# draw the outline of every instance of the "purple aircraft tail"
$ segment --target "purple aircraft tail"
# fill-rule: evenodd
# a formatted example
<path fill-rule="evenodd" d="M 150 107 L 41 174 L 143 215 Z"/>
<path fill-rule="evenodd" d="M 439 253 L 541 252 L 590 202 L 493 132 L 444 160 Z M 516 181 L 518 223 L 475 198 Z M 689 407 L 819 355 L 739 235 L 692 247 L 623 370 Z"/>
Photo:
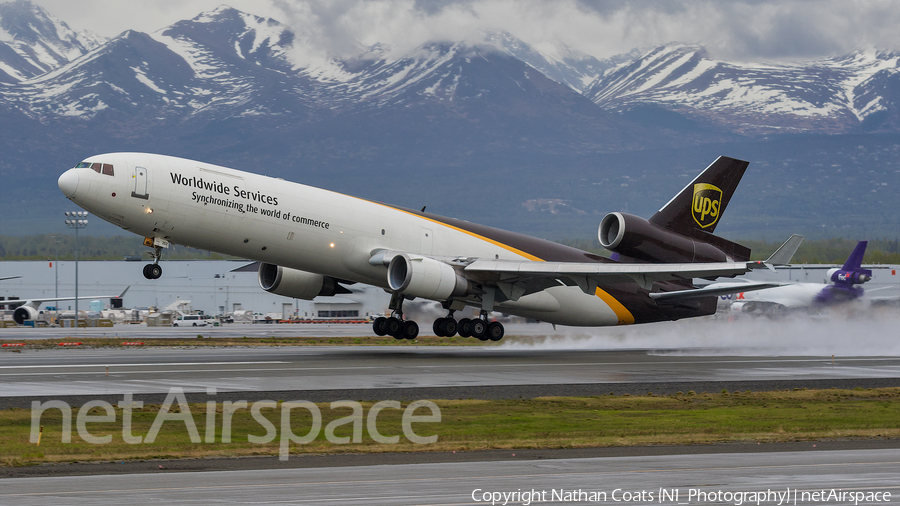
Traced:
<path fill-rule="evenodd" d="M 849 287 L 855 284 L 861 284 L 870 280 L 872 276 L 872 271 L 867 269 L 862 269 L 861 266 L 867 243 L 867 241 L 859 241 L 855 248 L 841 268 L 832 273 L 831 280 L 838 286 Z"/>
<path fill-rule="evenodd" d="M 872 271 L 868 269 L 862 269 L 861 265 L 868 241 L 859 241 L 855 248 L 841 268 L 829 270 L 830 278 L 834 285 L 827 286 L 816 296 L 816 302 L 824 304 L 831 304 L 849 301 L 861 297 L 864 292 L 863 288 L 854 285 L 862 284 L 872 279 Z"/>

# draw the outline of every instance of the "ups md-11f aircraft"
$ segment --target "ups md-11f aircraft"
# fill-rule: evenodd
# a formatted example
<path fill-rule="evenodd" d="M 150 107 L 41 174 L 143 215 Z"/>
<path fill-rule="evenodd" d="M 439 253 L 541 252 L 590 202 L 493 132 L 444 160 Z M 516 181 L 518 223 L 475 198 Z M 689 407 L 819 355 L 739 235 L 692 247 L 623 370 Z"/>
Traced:
<path fill-rule="evenodd" d="M 57 183 L 65 196 L 86 210 L 145 239 L 145 244 L 153 248 L 154 263 L 144 266 L 144 276 L 153 280 L 163 274 L 159 261 L 163 249 L 174 243 L 260 261 L 259 284 L 267 292 L 305 300 L 348 292 L 346 285 L 363 282 L 390 291 L 392 316 L 374 321 L 374 333 L 413 340 L 420 331 L 415 321 L 403 319 L 403 300 L 421 298 L 440 302 L 449 313 L 432 324 L 435 335 L 500 340 L 505 333 L 502 324 L 487 320 L 492 310 L 568 326 L 603 326 L 655 322 L 714 314 L 718 295 L 780 285 L 772 282 L 702 290 L 693 286 L 692 278 L 734 277 L 762 265 L 788 263 L 802 238 L 794 235 L 765 262 L 749 262 L 750 249 L 712 234 L 749 162 L 721 156 L 648 220 L 619 212 L 603 217 L 598 231 L 601 244 L 616 254 L 616 261 L 557 243 L 437 215 L 384 204 L 256 174 L 185 159 L 145 153 L 114 153 L 92 156 L 61 175 Z M 470 305 L 480 309 L 480 318 L 456 320 L 453 313 Z"/>

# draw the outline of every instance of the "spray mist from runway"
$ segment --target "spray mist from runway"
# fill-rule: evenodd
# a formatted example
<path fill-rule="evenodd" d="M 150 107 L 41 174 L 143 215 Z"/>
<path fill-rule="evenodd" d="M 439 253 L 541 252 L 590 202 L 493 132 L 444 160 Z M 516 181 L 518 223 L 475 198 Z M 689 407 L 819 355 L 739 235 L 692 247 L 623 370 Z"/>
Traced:
<path fill-rule="evenodd" d="M 520 333 L 520 326 L 508 329 L 508 335 L 519 336 L 504 340 L 503 349 L 535 349 L 558 350 L 654 349 L 668 354 L 711 355 L 794 356 L 900 356 L 900 311 L 892 308 L 850 314 L 838 311 L 823 315 L 791 315 L 777 318 L 742 316 L 737 317 L 715 316 L 632 326 L 591 328 L 559 327 L 554 331 L 549 324 L 536 325 Z"/>

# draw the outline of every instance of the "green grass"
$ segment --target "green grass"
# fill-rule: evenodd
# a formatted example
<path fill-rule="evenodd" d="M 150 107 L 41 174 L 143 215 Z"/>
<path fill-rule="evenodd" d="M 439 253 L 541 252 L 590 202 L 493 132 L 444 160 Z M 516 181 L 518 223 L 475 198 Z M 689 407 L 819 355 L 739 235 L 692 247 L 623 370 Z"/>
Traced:
<path fill-rule="evenodd" d="M 327 403 L 317 404 L 324 418 L 318 438 L 305 445 L 291 444 L 290 454 L 433 451 L 533 448 L 567 448 L 663 444 L 678 445 L 736 441 L 776 442 L 841 438 L 900 438 L 900 387 L 866 390 L 812 390 L 686 394 L 667 396 L 603 396 L 583 398 L 554 397 L 523 400 L 435 400 L 442 414 L 441 422 L 416 424 L 412 427 L 419 436 L 438 435 L 437 443 L 417 445 L 403 437 L 400 410 L 386 409 L 379 414 L 377 427 L 383 436 L 400 435 L 399 444 L 378 444 L 369 435 L 364 420 L 362 443 L 332 444 L 323 436 L 328 422 L 351 415 L 350 408 L 331 409 Z M 247 435 L 263 436 L 267 431 L 245 410 L 238 410 L 233 417 L 230 443 L 221 442 L 222 403 L 217 404 L 216 443 L 192 443 L 183 422 L 167 421 L 153 444 L 126 444 L 122 438 L 122 410 L 116 408 L 116 423 L 90 423 L 89 430 L 93 436 L 113 435 L 111 443 L 95 445 L 83 441 L 75 428 L 77 409 L 73 407 L 72 443 L 61 443 L 61 413 L 54 408 L 44 412 L 41 423 L 45 426 L 40 446 L 29 442 L 31 409 L 0 410 L 0 464 L 7 466 L 76 461 L 262 455 L 277 455 L 280 435 L 280 407 L 261 411 L 275 426 L 279 437 L 267 444 L 254 444 L 247 441 Z M 160 406 L 148 406 L 134 412 L 132 433 L 146 436 Z M 309 431 L 310 419 L 307 410 L 293 410 L 290 425 L 299 436 Z M 204 403 L 189 405 L 201 438 L 205 436 L 206 416 Z M 351 436 L 352 423 L 336 429 L 335 436 Z M 372 403 L 361 403 L 367 416 Z M 428 410 L 418 410 L 417 415 L 429 414 Z M 102 414 L 97 407 L 90 414 Z"/>

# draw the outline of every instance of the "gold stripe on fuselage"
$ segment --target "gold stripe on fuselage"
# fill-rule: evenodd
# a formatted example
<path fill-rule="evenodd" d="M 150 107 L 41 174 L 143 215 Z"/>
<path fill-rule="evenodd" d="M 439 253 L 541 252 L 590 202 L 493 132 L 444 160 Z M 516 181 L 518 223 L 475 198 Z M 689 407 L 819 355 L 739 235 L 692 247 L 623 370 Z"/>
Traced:
<path fill-rule="evenodd" d="M 470 236 L 490 243 L 533 261 L 545 261 L 536 256 L 503 243 L 450 224 L 435 219 L 420 215 L 402 208 L 396 207 L 381 203 L 368 201 L 398 211 L 461 232 Z M 610 294 L 598 287 L 596 290 L 596 296 L 603 300 L 613 311 L 616 315 L 618 319 L 617 325 L 625 325 L 632 324 L 636 321 L 633 315 L 623 304 Z"/>

